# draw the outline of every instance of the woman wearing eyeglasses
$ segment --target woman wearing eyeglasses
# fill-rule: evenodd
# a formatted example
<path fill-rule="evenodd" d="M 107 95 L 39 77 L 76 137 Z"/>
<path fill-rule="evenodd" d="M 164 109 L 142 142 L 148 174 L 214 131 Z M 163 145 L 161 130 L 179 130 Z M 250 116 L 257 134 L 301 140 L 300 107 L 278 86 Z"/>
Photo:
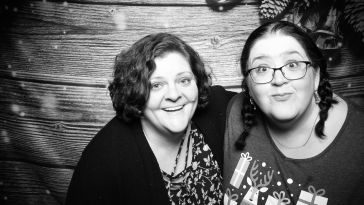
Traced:
<path fill-rule="evenodd" d="M 241 55 L 241 68 L 244 78 L 242 85 L 244 91 L 232 99 L 228 111 L 227 128 L 225 138 L 224 173 L 224 204 L 361 204 L 364 200 L 364 128 L 362 124 L 364 120 L 364 114 L 360 112 L 348 101 L 334 94 L 329 82 L 326 62 L 321 52 L 309 36 L 300 28 L 289 22 L 280 21 L 266 23 L 252 32 L 246 42 Z"/>

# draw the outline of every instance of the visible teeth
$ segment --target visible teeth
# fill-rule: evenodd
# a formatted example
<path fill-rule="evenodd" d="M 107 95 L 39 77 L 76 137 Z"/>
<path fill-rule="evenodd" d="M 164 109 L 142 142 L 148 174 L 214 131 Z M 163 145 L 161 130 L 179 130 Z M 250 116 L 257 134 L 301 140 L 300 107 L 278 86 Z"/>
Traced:
<path fill-rule="evenodd" d="M 183 105 L 176 107 L 166 108 L 163 110 L 168 111 L 175 111 L 179 110 L 183 108 Z"/>

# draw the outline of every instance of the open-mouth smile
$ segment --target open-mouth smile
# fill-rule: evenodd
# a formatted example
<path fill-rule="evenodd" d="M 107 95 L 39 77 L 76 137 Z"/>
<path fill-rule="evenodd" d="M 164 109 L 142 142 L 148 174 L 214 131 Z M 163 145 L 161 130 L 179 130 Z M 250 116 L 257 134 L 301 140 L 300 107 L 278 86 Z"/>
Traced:
<path fill-rule="evenodd" d="M 171 107 L 165 108 L 163 108 L 164 111 L 169 112 L 173 112 L 178 111 L 182 109 L 183 109 L 184 105 L 180 105 L 180 106 Z"/>

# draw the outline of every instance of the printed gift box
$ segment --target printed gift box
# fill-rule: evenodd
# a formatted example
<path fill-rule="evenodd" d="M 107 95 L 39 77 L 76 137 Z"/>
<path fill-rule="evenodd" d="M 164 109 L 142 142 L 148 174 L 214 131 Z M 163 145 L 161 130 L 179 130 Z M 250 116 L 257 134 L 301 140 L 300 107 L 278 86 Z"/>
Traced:
<path fill-rule="evenodd" d="M 282 191 L 279 193 L 275 191 L 273 192 L 273 196 L 269 195 L 266 201 L 265 205 L 286 205 L 291 203 L 290 199 L 285 197 L 285 193 L 286 192 Z"/>
<path fill-rule="evenodd" d="M 309 186 L 308 189 L 309 192 L 308 192 L 301 190 L 301 192 L 298 200 L 296 205 L 326 205 L 328 201 L 328 198 L 322 196 L 325 194 L 325 190 L 323 189 L 316 190 L 313 186 Z"/>
<path fill-rule="evenodd" d="M 241 157 L 236 167 L 230 182 L 231 185 L 237 188 L 239 188 L 242 181 L 249 166 L 250 162 L 253 159 L 251 158 L 253 157 L 249 156 L 249 152 L 245 153 L 241 153 Z"/>

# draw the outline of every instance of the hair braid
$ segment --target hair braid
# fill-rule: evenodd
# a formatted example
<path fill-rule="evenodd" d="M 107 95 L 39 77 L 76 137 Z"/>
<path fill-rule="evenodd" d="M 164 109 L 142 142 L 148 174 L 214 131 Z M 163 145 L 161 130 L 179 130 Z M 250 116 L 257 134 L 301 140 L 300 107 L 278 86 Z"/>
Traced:
<path fill-rule="evenodd" d="M 257 109 L 255 105 L 251 103 L 251 97 L 250 97 L 248 89 L 245 82 L 243 82 L 243 90 L 246 90 L 243 92 L 244 98 L 243 96 L 242 108 L 241 113 L 243 121 L 243 131 L 241 135 L 239 137 L 235 144 L 236 149 L 241 150 L 245 147 L 246 143 L 245 144 L 246 139 L 249 135 L 251 129 L 255 124 L 256 126 L 256 109 Z"/>
<path fill-rule="evenodd" d="M 338 102 L 333 98 L 333 94 L 332 90 L 331 85 L 329 82 L 328 78 L 324 77 L 320 80 L 320 84 L 318 88 L 318 94 L 320 98 L 320 101 L 318 105 L 320 109 L 319 116 L 320 118 L 318 122 L 315 127 L 315 133 L 321 138 L 325 137 L 325 135 L 323 132 L 325 125 L 325 121 L 327 120 L 328 116 L 328 112 L 329 110 L 332 106 L 332 104 L 336 104 Z"/>

